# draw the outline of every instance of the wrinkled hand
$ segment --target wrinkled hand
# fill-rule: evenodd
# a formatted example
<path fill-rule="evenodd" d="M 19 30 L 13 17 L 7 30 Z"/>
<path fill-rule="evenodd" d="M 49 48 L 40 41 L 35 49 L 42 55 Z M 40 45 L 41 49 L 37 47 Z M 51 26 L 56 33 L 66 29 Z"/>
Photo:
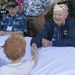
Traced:
<path fill-rule="evenodd" d="M 52 46 L 52 41 L 50 41 L 46 39 L 42 38 L 42 45 L 43 47 Z"/>

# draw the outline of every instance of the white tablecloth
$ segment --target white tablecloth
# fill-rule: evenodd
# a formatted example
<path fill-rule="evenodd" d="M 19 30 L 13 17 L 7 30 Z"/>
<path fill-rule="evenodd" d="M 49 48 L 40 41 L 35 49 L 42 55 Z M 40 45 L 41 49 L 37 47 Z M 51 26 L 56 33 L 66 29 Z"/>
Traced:
<path fill-rule="evenodd" d="M 30 75 L 75 75 L 75 48 L 71 47 L 48 47 L 46 48 L 42 48 L 39 50 L 38 61 L 35 68 L 32 70 Z"/>
<path fill-rule="evenodd" d="M 37 62 L 31 72 L 30 75 L 75 75 L 75 48 L 73 47 L 44 47 L 46 48 L 42 47 L 40 48 L 39 49 L 38 59 Z M 31 49 L 30 42 L 31 38 L 29 37 L 25 37 L 25 38 L 27 42 L 26 54 L 22 60 L 31 59 L 32 58 Z M 1 59 L 5 60 L 6 62 L 10 62 L 6 57 L 4 53 L 3 52 L 2 48 L 0 48 L 0 55 Z"/>

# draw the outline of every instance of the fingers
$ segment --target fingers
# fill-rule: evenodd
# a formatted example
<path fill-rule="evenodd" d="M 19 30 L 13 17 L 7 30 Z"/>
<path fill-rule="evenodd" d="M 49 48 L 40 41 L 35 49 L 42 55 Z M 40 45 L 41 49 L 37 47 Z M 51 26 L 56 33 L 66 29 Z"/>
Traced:
<path fill-rule="evenodd" d="M 38 52 L 38 48 L 36 44 L 37 43 L 33 43 L 32 45 L 32 49 L 33 53 Z"/>
<path fill-rule="evenodd" d="M 32 49 L 38 50 L 36 49 L 38 49 L 36 43 L 33 43 L 32 45 Z"/>
<path fill-rule="evenodd" d="M 31 50 L 32 54 L 37 54 L 38 52 L 38 50 L 33 48 Z"/>
<path fill-rule="evenodd" d="M 34 53 L 38 53 L 38 50 L 33 48 L 32 49 L 33 54 Z"/>

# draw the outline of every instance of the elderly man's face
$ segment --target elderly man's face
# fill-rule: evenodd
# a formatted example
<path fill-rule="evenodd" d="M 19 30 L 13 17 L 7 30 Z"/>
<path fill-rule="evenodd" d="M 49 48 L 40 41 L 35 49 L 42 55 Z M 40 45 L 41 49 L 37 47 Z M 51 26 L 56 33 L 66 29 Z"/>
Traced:
<path fill-rule="evenodd" d="M 9 14 L 12 16 L 16 15 L 16 14 L 18 11 L 18 6 L 14 7 L 16 8 L 9 7 L 8 10 L 9 8 Z"/>
<path fill-rule="evenodd" d="M 53 19 L 55 23 L 59 26 L 61 26 L 64 22 L 68 15 L 68 12 L 66 11 L 54 11 L 53 14 Z"/>

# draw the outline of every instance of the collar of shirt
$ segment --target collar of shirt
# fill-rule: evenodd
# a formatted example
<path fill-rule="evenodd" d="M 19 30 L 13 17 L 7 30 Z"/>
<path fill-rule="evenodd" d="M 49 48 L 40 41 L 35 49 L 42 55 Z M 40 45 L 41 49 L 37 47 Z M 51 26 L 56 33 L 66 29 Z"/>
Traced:
<path fill-rule="evenodd" d="M 12 16 L 9 14 L 8 16 L 13 18 L 14 19 L 19 16 L 19 12 L 17 13 L 13 16 Z"/>

